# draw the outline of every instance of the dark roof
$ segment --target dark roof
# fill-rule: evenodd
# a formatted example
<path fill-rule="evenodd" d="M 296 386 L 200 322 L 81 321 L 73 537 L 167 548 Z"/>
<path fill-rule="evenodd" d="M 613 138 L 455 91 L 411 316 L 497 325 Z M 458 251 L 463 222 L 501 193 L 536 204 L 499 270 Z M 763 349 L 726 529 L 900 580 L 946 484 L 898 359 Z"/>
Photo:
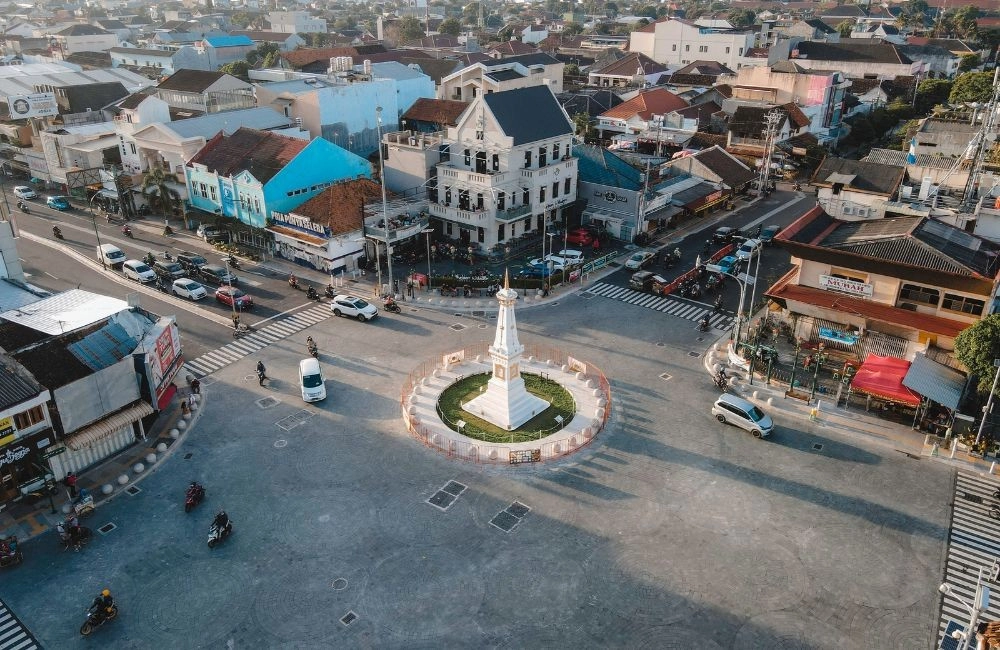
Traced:
<path fill-rule="evenodd" d="M 484 76 L 497 81 L 506 81 L 525 78 L 525 75 L 512 68 L 510 69 L 488 70 L 484 72 Z"/>
<path fill-rule="evenodd" d="M 568 92 L 560 94 L 557 98 L 564 109 L 570 116 L 585 112 L 591 117 L 595 117 L 608 110 L 624 102 L 617 94 L 610 90 L 584 90 L 577 92 Z"/>
<path fill-rule="evenodd" d="M 527 67 L 534 65 L 550 65 L 559 63 L 560 61 L 549 54 L 544 52 L 534 52 L 530 53 L 503 57 L 501 60 L 504 63 L 516 62 Z"/>
<path fill-rule="evenodd" d="M 638 53 L 630 53 L 621 58 L 590 69 L 588 74 L 624 76 L 648 75 L 665 72 L 668 67 L 654 61 L 644 54 Z"/>
<path fill-rule="evenodd" d="M 65 61 L 71 63 L 78 65 L 85 69 L 98 69 L 111 67 L 111 56 L 109 52 L 80 51 L 70 54 L 65 57 Z"/>
<path fill-rule="evenodd" d="M 520 41 L 512 40 L 502 43 L 497 43 L 489 45 L 486 49 L 505 56 L 519 56 L 529 54 L 535 52 L 536 48 L 526 43 Z"/>
<path fill-rule="evenodd" d="M 294 68 L 300 68 L 306 65 L 318 62 L 328 62 L 330 58 L 341 56 L 354 56 L 358 54 L 358 50 L 354 47 L 346 47 L 316 48 L 302 48 L 289 52 L 283 52 L 279 55 Z"/>
<path fill-rule="evenodd" d="M 729 131 L 738 136 L 748 136 L 758 138 L 763 138 L 762 133 L 764 129 L 765 119 L 765 115 L 774 109 L 768 106 L 744 106 L 737 107 L 729 123 Z M 784 118 L 787 119 L 787 112 Z"/>
<path fill-rule="evenodd" d="M 798 105 L 793 102 L 789 102 L 781 105 L 781 109 L 785 111 L 786 114 L 794 125 L 798 128 L 809 126 L 811 122 Z"/>
<path fill-rule="evenodd" d="M 7 355 L 1 355 L 0 360 L 0 410 L 5 410 L 24 402 L 40 394 L 45 390 L 35 379 L 29 371 Z"/>
<path fill-rule="evenodd" d="M 399 57 L 398 62 L 404 65 L 410 66 L 415 65 L 425 74 L 429 76 L 436 84 L 440 84 L 441 79 L 457 70 L 459 65 L 454 59 Z"/>
<path fill-rule="evenodd" d="M 88 110 L 97 111 L 129 95 L 127 89 L 119 82 L 103 82 L 83 85 L 67 86 L 61 88 L 67 98 L 69 113 L 82 113 Z"/>
<path fill-rule="evenodd" d="M 825 34 L 834 34 L 838 31 L 826 23 L 816 18 L 813 18 L 802 21 L 808 25 L 818 31 Z"/>
<path fill-rule="evenodd" d="M 747 167 L 720 147 L 716 146 L 697 153 L 693 155 L 695 159 L 720 177 L 725 184 L 732 188 L 739 188 L 753 180 L 756 176 L 755 172 Z"/>
<path fill-rule="evenodd" d="M 596 145 L 578 144 L 573 146 L 573 156 L 577 158 L 578 172 L 580 181 L 611 186 L 636 191 L 640 190 L 643 186 L 642 175 L 640 171 L 631 166 L 612 152 Z"/>
<path fill-rule="evenodd" d="M 455 126 L 459 117 L 470 104 L 461 101 L 424 98 L 418 98 L 414 104 L 400 117 L 401 121 L 410 120 L 418 121 L 441 125 Z"/>
<path fill-rule="evenodd" d="M 128 27 L 118 19 L 98 19 L 94 21 L 101 27 L 107 30 L 117 30 L 128 29 Z"/>
<path fill-rule="evenodd" d="M 146 99 L 151 95 L 140 93 L 133 93 L 117 104 L 119 108 L 128 109 L 135 109 Z"/>
<path fill-rule="evenodd" d="M 33 332 L 39 345 L 28 345 L 27 342 L 16 347 L 22 348 L 11 355 L 32 374 L 38 382 L 51 390 L 55 389 L 92 374 L 94 371 L 69 350 L 69 345 L 105 328 L 106 321 L 102 321 L 59 337 L 51 337 L 41 332 Z M 0 328 L 0 338 L 6 346 L 9 335 L 16 337 L 20 334 L 27 334 L 16 330 L 29 329 L 21 325 L 5 321 Z"/>
<path fill-rule="evenodd" d="M 573 133 L 573 127 L 548 87 L 539 85 L 501 92 L 490 93 L 482 97 L 499 124 L 504 134 L 512 138 L 515 146 L 539 140 Z M 526 110 L 530 110 L 530 119 L 525 119 Z"/>
<path fill-rule="evenodd" d="M 56 33 L 57 35 L 66 36 L 105 35 L 111 33 L 106 30 L 96 26 L 84 24 L 74 24 Z"/>
<path fill-rule="evenodd" d="M 703 103 L 694 105 L 675 111 L 678 114 L 689 119 L 694 118 L 698 120 L 699 128 L 704 125 L 708 125 L 711 121 L 711 116 L 715 113 L 721 110 L 721 107 L 713 101 Z"/>
<path fill-rule="evenodd" d="M 810 59 L 824 61 L 883 63 L 894 64 L 912 62 L 894 46 L 890 44 L 884 44 L 832 43 L 816 41 L 802 41 L 796 47 L 800 55 L 805 55 Z"/>
<path fill-rule="evenodd" d="M 704 60 L 696 60 L 678 69 L 675 74 L 680 74 L 703 75 L 717 77 L 723 74 L 733 74 L 733 71 L 720 62 Z"/>
<path fill-rule="evenodd" d="M 225 73 L 217 71 L 213 72 L 189 69 L 180 69 L 156 86 L 158 89 L 171 90 L 200 93 L 205 91 L 213 84 L 226 75 Z"/>
<path fill-rule="evenodd" d="M 234 176 L 245 170 L 250 172 L 260 183 L 265 184 L 308 145 L 308 141 L 259 130 L 242 127 L 228 137 L 222 131 L 211 140 L 190 160 L 188 164 L 201 164 L 224 177 Z"/>
<path fill-rule="evenodd" d="M 114 47 L 108 51 L 113 53 L 132 54 L 148 57 L 165 58 L 171 58 L 178 52 L 174 50 L 166 50 L 151 48 L 140 48 Z"/>
<path fill-rule="evenodd" d="M 361 178 L 336 183 L 292 210 L 294 214 L 309 218 L 313 223 L 329 227 L 331 236 L 357 231 L 363 220 L 363 208 L 366 202 L 381 198 L 381 185 L 367 178 Z"/>
<path fill-rule="evenodd" d="M 824 187 L 831 187 L 838 182 L 849 188 L 865 192 L 881 194 L 889 196 L 896 192 L 906 172 L 904 168 L 863 161 L 859 161 L 828 156 L 823 161 L 817 169 L 812 179 L 812 184 Z"/>

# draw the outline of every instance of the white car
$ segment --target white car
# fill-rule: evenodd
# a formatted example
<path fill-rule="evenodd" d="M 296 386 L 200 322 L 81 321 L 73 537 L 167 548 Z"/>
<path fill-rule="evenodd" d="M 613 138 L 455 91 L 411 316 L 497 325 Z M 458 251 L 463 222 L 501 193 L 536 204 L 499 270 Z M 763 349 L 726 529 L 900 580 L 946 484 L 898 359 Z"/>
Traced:
<path fill-rule="evenodd" d="M 376 306 L 369 303 L 363 299 L 352 295 L 336 295 L 331 303 L 331 310 L 337 316 L 355 317 L 362 322 L 375 318 L 378 314 L 378 310 Z"/>
<path fill-rule="evenodd" d="M 196 281 L 186 278 L 182 278 L 174 281 L 172 285 L 172 293 L 176 296 L 186 298 L 193 300 L 199 300 L 206 297 L 207 293 L 206 289 Z"/>
<path fill-rule="evenodd" d="M 654 259 L 655 255 L 653 252 L 647 251 L 638 251 L 628 258 L 625 264 L 625 268 L 632 270 L 640 270 Z"/>
<path fill-rule="evenodd" d="M 122 266 L 124 277 L 144 283 L 152 282 L 156 280 L 156 274 L 148 265 L 141 261 L 132 259 L 125 261 Z"/>
<path fill-rule="evenodd" d="M 19 198 L 28 200 L 32 199 L 36 199 L 38 195 L 33 189 L 28 186 L 15 186 L 13 190 L 14 195 Z"/>
<path fill-rule="evenodd" d="M 551 264 L 551 270 L 555 272 L 562 271 L 564 270 L 566 263 L 562 258 L 554 255 L 546 255 L 545 258 L 534 258 L 529 261 L 529 265 L 533 267 L 544 267 L 548 268 Z"/>
<path fill-rule="evenodd" d="M 761 251 L 762 242 L 758 239 L 747 239 L 736 252 L 735 255 L 737 259 L 743 261 L 745 260 L 749 261 Z"/>

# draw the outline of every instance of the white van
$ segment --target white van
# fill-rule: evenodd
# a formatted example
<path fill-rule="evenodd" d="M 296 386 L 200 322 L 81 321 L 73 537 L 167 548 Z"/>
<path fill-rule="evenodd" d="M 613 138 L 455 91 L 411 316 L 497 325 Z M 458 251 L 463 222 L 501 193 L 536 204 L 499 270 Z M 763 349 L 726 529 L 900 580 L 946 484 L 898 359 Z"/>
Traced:
<path fill-rule="evenodd" d="M 125 277 L 142 283 L 146 283 L 155 281 L 157 276 L 153 270 L 145 263 L 139 260 L 128 260 L 123 263 L 123 273 Z"/>
<path fill-rule="evenodd" d="M 118 268 L 122 267 L 127 258 L 122 250 L 111 244 L 103 244 L 96 247 L 97 260 L 113 268 Z"/>
<path fill-rule="evenodd" d="M 299 376 L 302 399 L 306 402 L 312 402 L 324 400 L 326 396 L 325 382 L 318 359 L 312 358 L 308 358 L 300 361 L 299 366 Z"/>
<path fill-rule="evenodd" d="M 749 401 L 724 392 L 713 405 L 711 412 L 720 423 L 729 423 L 748 431 L 756 438 L 768 437 L 773 429 L 773 422 L 770 417 Z"/>

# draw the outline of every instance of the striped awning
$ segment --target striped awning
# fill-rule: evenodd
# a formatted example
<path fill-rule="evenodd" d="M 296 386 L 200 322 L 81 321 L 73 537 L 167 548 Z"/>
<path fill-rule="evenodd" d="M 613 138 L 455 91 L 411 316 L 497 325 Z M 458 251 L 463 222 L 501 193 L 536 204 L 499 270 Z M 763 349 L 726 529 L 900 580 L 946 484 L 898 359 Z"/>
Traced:
<path fill-rule="evenodd" d="M 71 449 L 75 451 L 88 447 L 99 441 L 108 437 L 139 420 L 154 413 L 153 407 L 143 401 L 107 417 L 102 420 L 77 431 L 65 440 L 65 444 Z"/>

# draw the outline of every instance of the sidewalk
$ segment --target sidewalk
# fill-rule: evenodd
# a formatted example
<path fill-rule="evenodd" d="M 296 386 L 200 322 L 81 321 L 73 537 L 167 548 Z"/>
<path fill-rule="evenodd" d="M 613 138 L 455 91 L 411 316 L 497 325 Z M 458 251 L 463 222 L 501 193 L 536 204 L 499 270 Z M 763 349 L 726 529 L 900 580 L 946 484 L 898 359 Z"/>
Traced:
<path fill-rule="evenodd" d="M 781 420 L 794 419 L 804 432 L 820 435 L 832 435 L 870 442 L 894 449 L 915 459 L 926 458 L 951 465 L 957 469 L 985 474 L 993 473 L 995 461 L 960 452 L 955 453 L 943 447 L 943 439 L 917 431 L 907 425 L 893 422 L 857 410 L 835 406 L 832 397 L 816 394 L 817 400 L 809 402 L 786 396 L 787 383 L 781 383 L 772 378 L 769 386 L 763 377 L 755 373 L 753 386 L 749 384 L 747 372 L 728 363 L 728 336 L 724 336 L 707 349 L 704 359 L 705 370 L 713 377 L 719 366 L 726 366 L 730 381 L 730 391 L 761 407 Z"/>
<path fill-rule="evenodd" d="M 86 488 L 95 500 L 95 513 L 81 520 L 81 524 L 93 528 L 107 523 L 100 515 L 101 505 L 122 494 L 129 494 L 129 490 L 156 469 L 157 465 L 170 456 L 198 420 L 204 402 L 205 390 L 202 382 L 202 391 L 190 415 L 182 415 L 181 401 L 187 399 L 191 392 L 187 386 L 178 386 L 177 395 L 146 434 L 146 438 L 97 465 L 83 472 L 78 479 L 77 488 Z M 58 493 L 52 496 L 53 510 L 48 497 L 26 498 L 0 512 L 0 530 L 4 536 L 16 535 L 20 543 L 43 534 L 64 520 L 71 508 L 68 489 L 59 482 Z M 176 498 L 183 499 L 187 485 L 178 485 Z M 135 471 L 140 463 L 143 470 Z M 120 482 L 123 476 L 127 482 Z"/>

